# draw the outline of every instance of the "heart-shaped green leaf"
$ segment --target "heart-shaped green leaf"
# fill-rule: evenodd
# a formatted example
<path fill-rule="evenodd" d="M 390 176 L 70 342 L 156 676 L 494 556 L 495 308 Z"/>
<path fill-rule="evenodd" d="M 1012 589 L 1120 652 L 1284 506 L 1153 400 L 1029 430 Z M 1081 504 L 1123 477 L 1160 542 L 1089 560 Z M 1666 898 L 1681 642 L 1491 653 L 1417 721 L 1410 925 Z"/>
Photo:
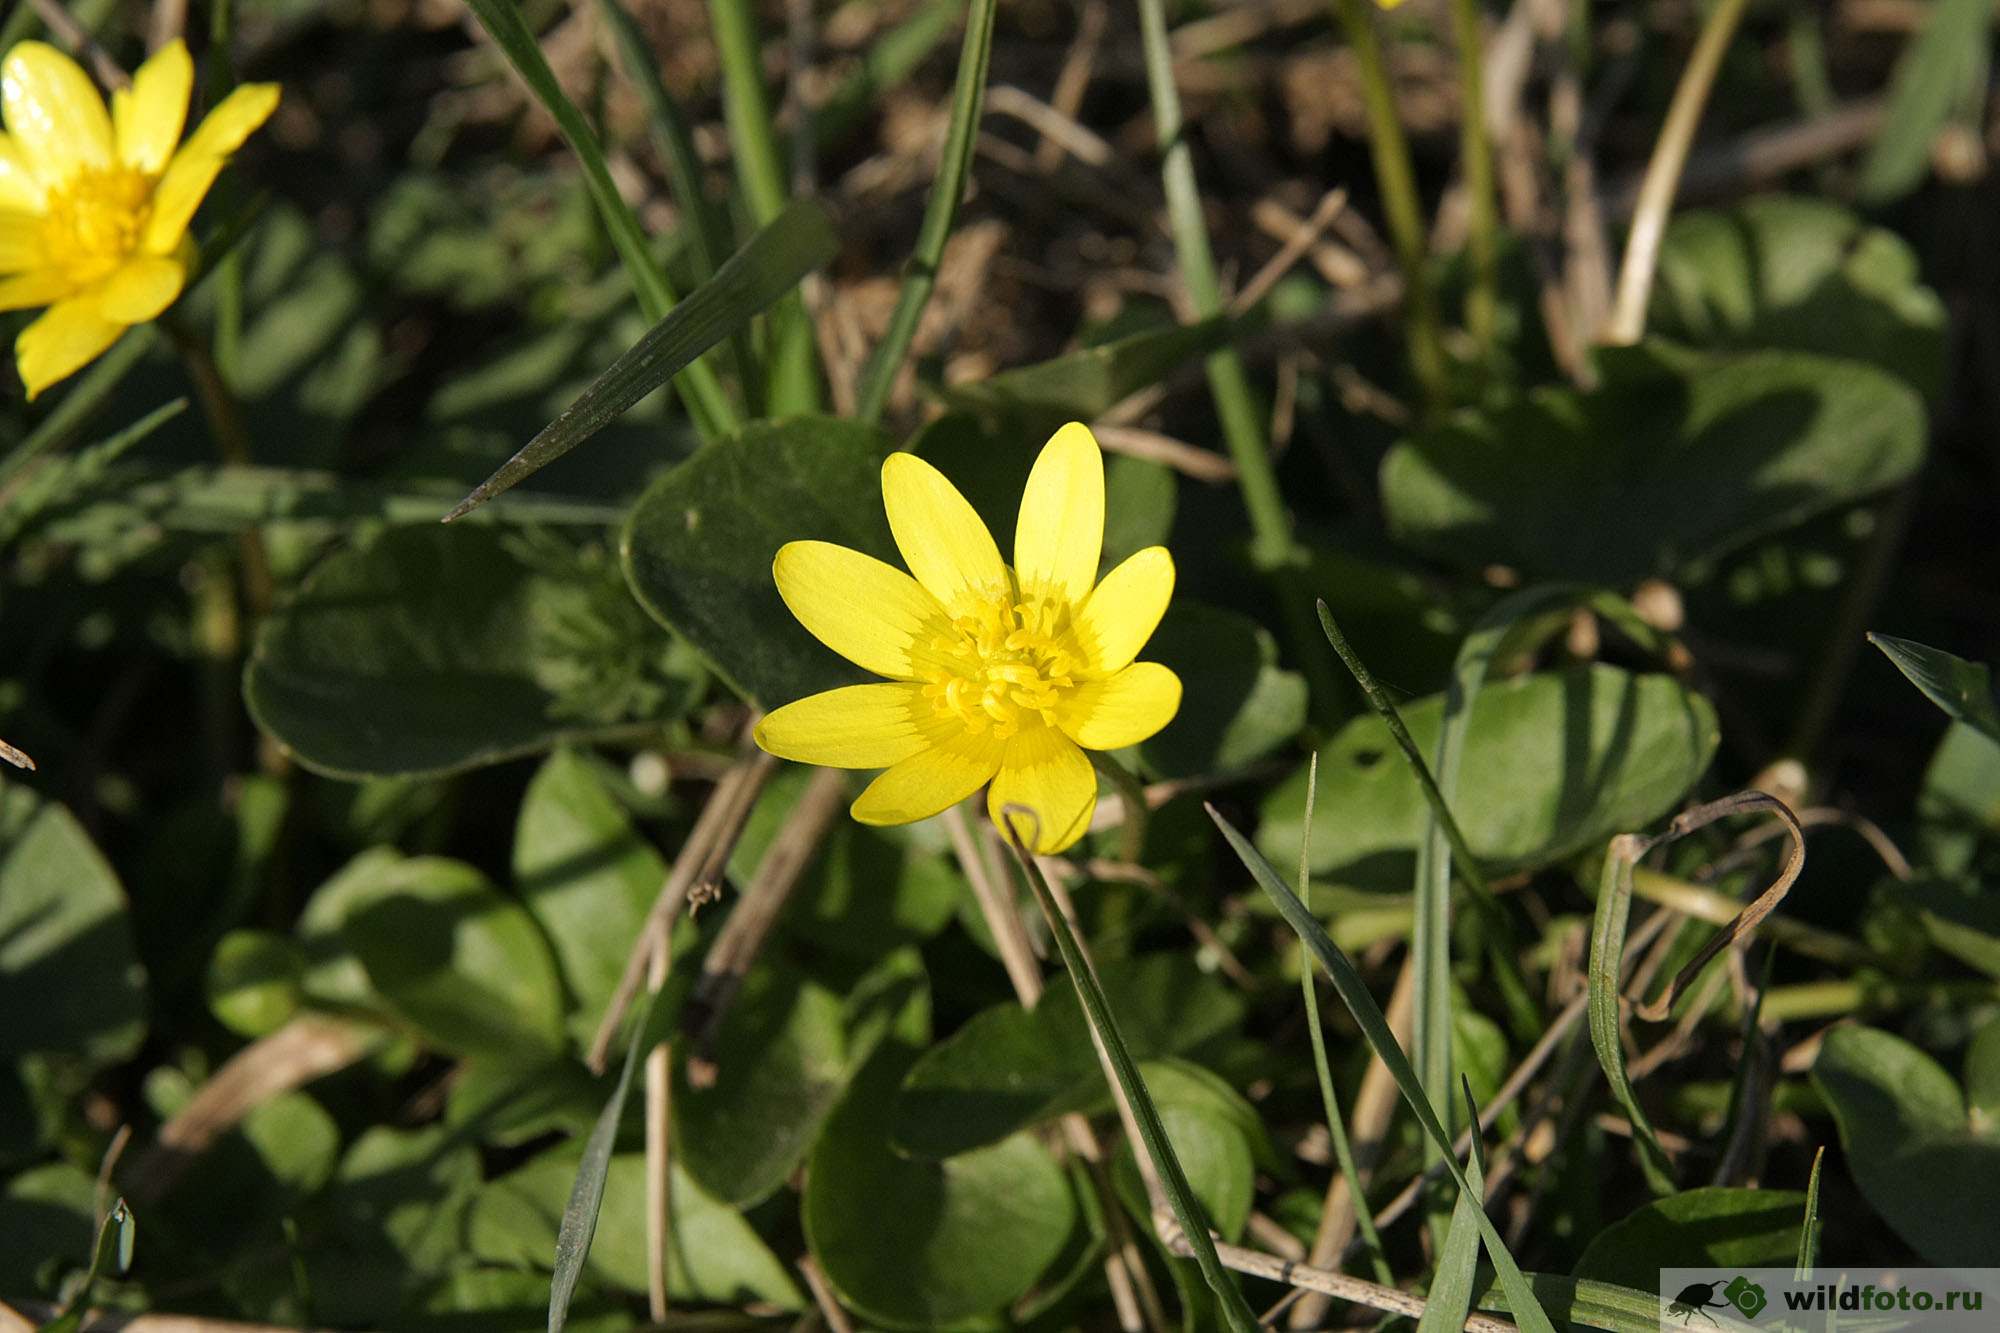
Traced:
<path fill-rule="evenodd" d="M 1606 1227 L 1591 1241 L 1573 1271 L 1576 1277 L 1641 1289 L 1657 1285 L 1662 1267 L 1773 1267 L 1791 1264 L 1796 1255 L 1806 1196 L 1790 1191 L 1716 1187 L 1695 1189 L 1651 1202 Z"/>
<path fill-rule="evenodd" d="M 880 492 L 879 469 L 889 441 L 871 428 L 830 418 L 803 417 L 752 424 L 736 437 L 705 447 L 650 487 L 634 506 L 623 535 L 623 561 L 631 589 L 648 610 L 687 639 L 737 691 L 771 708 L 811 693 L 862 680 L 864 674 L 822 646 L 795 621 L 777 593 L 770 569 L 778 548 L 792 540 L 822 539 L 895 561 Z"/>
<path fill-rule="evenodd" d="M 1907 384 L 1867 365 L 1800 353 L 1769 351 L 1707 356 L 1657 342 L 1600 354 L 1605 380 L 1595 391 L 1544 387 L 1493 412 L 1467 411 L 1397 444 L 1384 459 L 1381 476 L 1385 510 L 1395 536 L 1431 557 L 1465 568 L 1508 567 L 1527 576 L 1619 585 L 1676 573 L 1690 563 L 1886 488 L 1912 474 L 1924 455 L 1926 418 L 1920 398 Z"/>
<path fill-rule="evenodd" d="M 1474 853 L 1491 869 L 1546 865 L 1617 831 L 1643 827 L 1673 806 L 1705 771 L 1720 738 L 1714 712 L 1706 700 L 1667 675 L 1630 673 L 1602 664 L 1487 683 L 1473 702 L 1452 808 Z M 1347 723 L 1321 751 L 1311 847 L 1314 870 L 1366 874 L 1366 861 L 1413 852 L 1424 833 L 1429 807 L 1382 720 L 1371 713 Z M 1306 776 L 1302 769 L 1275 789 L 1264 803 L 1257 845 L 1277 864 L 1297 864 L 1305 814 Z M 1400 711 L 1421 753 L 1434 753 L 1445 705 L 1442 694 L 1415 701 Z"/>

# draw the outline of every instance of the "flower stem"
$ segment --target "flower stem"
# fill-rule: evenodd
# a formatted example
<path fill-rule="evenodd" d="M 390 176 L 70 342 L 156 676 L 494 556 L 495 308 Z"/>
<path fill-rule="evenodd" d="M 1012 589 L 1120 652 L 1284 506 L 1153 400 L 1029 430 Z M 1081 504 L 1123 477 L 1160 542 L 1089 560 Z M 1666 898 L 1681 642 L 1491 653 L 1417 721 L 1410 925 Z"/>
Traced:
<path fill-rule="evenodd" d="M 1224 1325 L 1234 1333 L 1254 1333 L 1258 1325 L 1241 1292 L 1219 1260 L 1205 1220 L 1137 1066 L 1111 1011 L 1109 1001 L 1064 912 L 1060 908 L 1015 823 L 1029 824 L 1028 811 L 1012 805 L 1003 814 L 1006 834 L 1052 933 L 1102 1053 L 1133 1116 L 1145 1152 L 1157 1172 L 1172 1213 L 1222 1314 Z"/>
<path fill-rule="evenodd" d="M 230 467 L 248 467 L 251 463 L 250 437 L 235 396 L 223 376 L 208 346 L 178 322 L 163 318 L 158 322 L 165 328 L 179 351 L 223 462 Z M 242 529 L 239 544 L 246 601 L 254 617 L 261 619 L 273 607 L 274 583 L 260 529 L 253 524 Z"/>
<path fill-rule="evenodd" d="M 755 13 L 749 0 L 709 0 L 710 21 L 722 72 L 724 110 L 739 185 L 753 224 L 760 228 L 775 219 L 789 203 L 786 170 L 765 85 Z M 795 292 L 774 305 L 768 317 L 767 380 L 772 415 L 789 415 L 817 411 L 821 403 L 812 329 L 802 300 Z"/>
<path fill-rule="evenodd" d="M 1725 52 L 1745 10 L 1747 0 L 1717 0 L 1709 12 L 1675 92 L 1643 178 L 1626 242 L 1614 304 L 1602 341 L 1613 346 L 1637 344 L 1644 332 L 1645 317 L 1666 223 L 1691 146 Z"/>
<path fill-rule="evenodd" d="M 1392 244 L 1405 282 L 1406 322 L 1413 373 L 1430 404 L 1435 408 L 1447 402 L 1446 366 L 1434 295 L 1428 278 L 1427 239 L 1408 143 L 1399 121 L 1369 0 L 1335 0 L 1335 9 L 1357 59 L 1369 122 L 1374 166 Z"/>
<path fill-rule="evenodd" d="M 1497 309 L 1497 243 L 1498 221 L 1493 161 L 1484 114 L 1482 21 L 1479 0 L 1453 0 L 1452 8 L 1461 84 L 1461 145 L 1462 171 L 1469 204 L 1469 247 L 1474 271 L 1466 307 L 1467 325 L 1482 362 L 1492 353 Z"/>

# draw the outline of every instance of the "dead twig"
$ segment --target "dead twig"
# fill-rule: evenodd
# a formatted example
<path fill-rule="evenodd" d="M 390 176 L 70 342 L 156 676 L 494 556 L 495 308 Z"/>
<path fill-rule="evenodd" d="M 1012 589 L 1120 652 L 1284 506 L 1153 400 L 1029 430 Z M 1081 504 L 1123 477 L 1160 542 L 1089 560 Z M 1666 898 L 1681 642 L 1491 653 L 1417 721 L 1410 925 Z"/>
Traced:
<path fill-rule="evenodd" d="M 118 90 L 130 89 L 131 77 L 96 41 L 89 31 L 57 0 L 31 0 L 31 5 L 48 30 L 75 54 L 82 56 L 89 62 L 99 83 L 105 87 Z"/>

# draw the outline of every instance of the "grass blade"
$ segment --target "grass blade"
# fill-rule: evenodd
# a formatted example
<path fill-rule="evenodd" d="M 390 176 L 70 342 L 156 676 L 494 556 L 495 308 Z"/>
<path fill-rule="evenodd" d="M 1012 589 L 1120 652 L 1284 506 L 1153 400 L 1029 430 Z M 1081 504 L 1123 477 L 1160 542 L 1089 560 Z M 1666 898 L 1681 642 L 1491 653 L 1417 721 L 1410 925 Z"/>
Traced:
<path fill-rule="evenodd" d="M 1301 967 L 1301 984 L 1309 1034 L 1325 1118 L 1339 1170 L 1345 1180 L 1358 1229 L 1378 1281 L 1385 1285 L 1394 1285 L 1393 1271 L 1388 1264 L 1371 1207 L 1367 1201 L 1331 1074 L 1312 967 Z M 1315 751 L 1309 762 L 1306 813 L 1301 849 L 1299 882 L 1301 898 L 1311 911 L 1310 851 L 1312 821 L 1316 800 L 1317 755 Z"/>
<path fill-rule="evenodd" d="M 121 1197 L 114 1204 L 99 1226 L 93 1247 L 91 1262 L 83 1281 L 69 1302 L 66 1312 L 42 1327 L 45 1333 L 77 1333 L 90 1309 L 90 1297 L 97 1282 L 108 1271 L 121 1274 L 130 1268 L 136 1234 L 136 1222 L 126 1201 Z"/>
<path fill-rule="evenodd" d="M 1821 1146 L 1816 1150 L 1810 1173 L 1801 1229 L 1795 1275 L 1799 1280 L 1809 1280 L 1812 1276 L 1818 1253 L 1822 1224 L 1820 1209 L 1820 1188 L 1825 1149 Z"/>
<path fill-rule="evenodd" d="M 770 226 L 785 210 L 789 193 L 764 79 L 755 11 L 751 0 L 709 0 L 711 27 L 721 67 L 724 109 L 739 184 L 751 221 L 759 227 Z M 820 402 L 813 332 L 802 302 L 793 296 L 778 302 L 768 324 L 767 377 L 772 415 L 795 415 L 819 410 Z"/>
<path fill-rule="evenodd" d="M 1442 1149 L 1442 1162 L 1461 1191 L 1472 1191 L 1470 1178 L 1453 1153 L 1450 1140 L 1403 1049 L 1348 958 L 1260 852 L 1211 804 L 1206 810 L 1247 869 L 1323 967 L 1378 1058 L 1382 1061 L 1427 1136 Z M 1518 1323 L 1533 1333 L 1555 1333 L 1552 1325 L 1492 1221 L 1481 1208 L 1472 1213 Z"/>
<path fill-rule="evenodd" d="M 1996 701 L 1990 667 L 1911 640 L 1870 632 L 1866 639 L 1884 653 L 1909 682 L 1954 720 L 1966 723 L 1995 740 L 2000 740 L 2000 701 Z"/>
<path fill-rule="evenodd" d="M 1235 1333 L 1255 1333 L 1257 1322 L 1235 1281 L 1221 1265 L 1200 1206 L 1169 1141 L 1159 1114 L 1113 1015 L 1104 992 L 1036 862 L 1017 835 L 1009 829 L 1009 840 L 1053 934 L 1085 1013 L 1137 1123 L 1142 1143 L 1154 1166 L 1190 1250 L 1228 1325 Z"/>
<path fill-rule="evenodd" d="M 643 313 L 655 324 L 666 318 L 675 305 L 675 294 L 664 269 L 651 250 L 636 216 L 616 190 L 602 147 L 577 107 L 563 90 L 514 0 L 467 0 L 476 18 L 555 122 L 582 166 L 586 186 L 631 281 Z M 691 417 L 705 440 L 719 438 L 735 428 L 738 416 L 710 368 L 693 362 L 685 366 L 682 388 Z"/>
<path fill-rule="evenodd" d="M 1651 844 L 1637 835 L 1621 834 L 1614 838 L 1606 854 L 1593 921 L 1588 969 L 1588 1024 L 1592 1042 L 1614 1096 L 1629 1118 L 1642 1169 L 1650 1186 L 1662 1196 L 1675 1192 L 1671 1163 L 1639 1101 L 1627 1074 L 1622 1036 L 1620 995 L 1624 945 L 1630 908 L 1632 867 Z"/>
<path fill-rule="evenodd" d="M 1465 1168 L 1472 1189 L 1460 1190 L 1424 1312 L 1418 1326 L 1418 1333 L 1454 1333 L 1463 1328 L 1472 1304 L 1480 1242 L 1476 1216 L 1484 1207 L 1483 1147 L 1476 1131 Z M 1468 1081 L 1461 1081 L 1469 1125 L 1479 1125 L 1479 1112 Z"/>
<path fill-rule="evenodd" d="M 997 0 L 972 0 L 954 89 L 950 119 L 934 185 L 887 330 L 866 365 L 858 395 L 857 417 L 868 424 L 878 421 L 915 334 L 922 313 L 936 285 L 940 265 L 969 174 L 987 78 Z"/>
<path fill-rule="evenodd" d="M 562 1333 L 571 1302 L 594 1237 L 603 1198 L 611 1157 L 633 1074 L 651 1027 L 653 997 L 633 1025 L 618 1079 L 589 1137 L 559 1225 L 553 1268 L 547 1333 Z"/>
<path fill-rule="evenodd" d="M 1660 1297 L 1655 1293 L 1592 1280 L 1580 1280 L 1563 1275 L 1535 1272 L 1524 1275 L 1537 1301 L 1566 1327 L 1599 1329 L 1614 1333 L 1661 1333 Z M 1489 1283 L 1473 1302 L 1478 1309 L 1511 1314 L 1517 1307 L 1501 1283 Z"/>
<path fill-rule="evenodd" d="M 446 516 L 446 523 L 459 518 L 584 442 L 603 427 L 796 285 L 800 278 L 832 257 L 837 247 L 830 220 L 818 205 L 803 201 L 793 205 L 760 232 L 710 279 L 671 311 L 581 394 L 578 399 Z"/>

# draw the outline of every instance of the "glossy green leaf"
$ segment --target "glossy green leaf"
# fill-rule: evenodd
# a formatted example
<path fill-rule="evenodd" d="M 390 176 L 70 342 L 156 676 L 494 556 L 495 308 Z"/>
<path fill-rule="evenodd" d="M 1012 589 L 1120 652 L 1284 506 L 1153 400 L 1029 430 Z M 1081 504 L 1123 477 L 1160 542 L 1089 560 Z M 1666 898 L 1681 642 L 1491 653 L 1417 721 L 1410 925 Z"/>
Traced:
<path fill-rule="evenodd" d="M 262 624 L 244 678 L 244 697 L 252 717 L 308 767 L 335 777 L 441 774 L 530 753 L 640 717 L 655 721 L 676 714 L 695 693 L 691 668 L 632 604 L 607 561 L 554 539 L 469 526 L 429 527 L 390 530 L 364 545 L 340 551 L 315 568 L 293 599 Z"/>
<path fill-rule="evenodd" d="M 676 1166 L 670 1178 L 669 1296 L 680 1302 L 712 1302 L 736 1306 L 755 1300 L 789 1311 L 801 1308 L 805 1299 L 785 1267 L 740 1214 L 712 1197 Z M 472 1205 L 467 1230 L 467 1248 L 485 1262 L 546 1270 L 555 1251 L 558 1226 L 580 1165 L 575 1152 L 553 1149 L 483 1187 Z M 608 1155 L 602 1177 L 602 1223 L 580 1271 L 594 1282 L 636 1294 L 647 1291 L 644 1156 L 638 1153 Z"/>
<path fill-rule="evenodd" d="M 1955 721 L 1967 724 L 2000 742 L 2000 703 L 1996 701 L 1989 667 L 1916 642 L 1878 633 L 1869 633 L 1868 641 L 1881 650 L 1912 684 Z"/>
<path fill-rule="evenodd" d="M 1664 674 L 1635 675 L 1603 664 L 1557 672 L 1538 673 L 1485 685 L 1473 704 L 1453 806 L 1470 846 L 1490 869 L 1545 865 L 1620 830 L 1642 827 L 1678 802 L 1705 770 L 1720 738 L 1713 710 L 1705 699 Z M 1320 794 L 1311 843 L 1313 870 L 1354 873 L 1375 858 L 1412 852 L 1425 831 L 1429 808 L 1381 719 L 1371 714 L 1350 722 L 1320 751 Z M 1264 802 L 1258 844 L 1275 862 L 1297 864 L 1303 824 L 1306 778 L 1301 770 L 1276 788 Z M 1399 710 L 1422 753 L 1435 752 L 1445 698 L 1435 694 Z"/>
<path fill-rule="evenodd" d="M 529 784 L 518 813 L 513 852 L 513 874 L 527 907 L 553 947 L 569 1000 L 568 1025 L 572 1035 L 587 1043 L 618 984 L 631 950 L 667 872 L 662 857 L 636 830 L 591 763 L 578 752 L 562 748 L 546 759 Z"/>
<path fill-rule="evenodd" d="M 293 1016 L 303 999 L 301 985 L 307 964 L 303 953 L 289 937 L 262 930 L 235 930 L 222 937 L 209 961 L 206 981 L 209 1007 L 219 1021 L 242 1037 L 257 1038 L 277 1029 Z"/>
<path fill-rule="evenodd" d="M 0 1067 L 11 1066 L 15 1056 L 32 1052 L 64 1057 L 95 1069 L 129 1057 L 142 1041 L 146 1023 L 145 979 L 136 952 L 124 892 L 114 871 L 69 810 L 23 785 L 0 778 L 0 1014 Z"/>
<path fill-rule="evenodd" d="M 1138 747 L 1146 767 L 1168 778 L 1233 771 L 1248 766 L 1295 736 L 1306 721 L 1307 689 L 1303 676 L 1278 666 L 1277 644 L 1269 632 L 1248 616 L 1180 598 L 1173 603 L 1140 657 L 1172 668 L 1183 682 L 1183 704 L 1173 722 Z"/>
<path fill-rule="evenodd" d="M 1576 1277 L 1641 1289 L 1658 1285 L 1660 1269 L 1674 1267 L 1779 1267 L 1795 1262 L 1805 1210 L 1805 1195 L 1794 1191 L 1713 1187 L 1694 1189 L 1646 1204 L 1604 1228 L 1589 1244 L 1573 1270 Z"/>
<path fill-rule="evenodd" d="M 1226 344 L 1233 330 L 1229 320 L 1219 317 L 1188 325 L 1146 330 L 1113 341 L 1067 353 L 1050 360 L 999 372 L 975 383 L 952 386 L 942 391 L 949 402 L 963 408 L 1015 414 L 1033 421 L 1095 420 L 1128 395 L 1156 383 L 1184 363 Z"/>
<path fill-rule="evenodd" d="M 925 1158 L 945 1158 L 1069 1112 L 1106 1105 L 1110 1095 L 1074 989 L 1053 987 L 1033 1010 L 1009 1002 L 979 1013 L 917 1060 L 892 1107 L 890 1133 L 899 1148 Z M 1209 1038 L 1233 1029 L 1244 1017 L 1244 1000 L 1217 977 L 1205 974 L 1184 954 L 1151 954 L 1101 965 L 1100 978 L 1135 1057 L 1143 1060 L 1185 1052 Z"/>
<path fill-rule="evenodd" d="M 2000 1192 L 2000 1136 L 1976 1131 L 1961 1089 L 1937 1062 L 1916 1046 L 1887 1032 L 1846 1024 L 1828 1032 L 1812 1071 L 1813 1083 L 1835 1114 L 1848 1172 L 1866 1200 L 1900 1237 L 1932 1265 L 1974 1267 L 1987 1263 L 2000 1246 L 2000 1219 L 1987 1203 Z"/>
<path fill-rule="evenodd" d="M 507 490 L 580 445 L 659 386 L 692 365 L 700 355 L 740 329 L 837 252 L 837 241 L 830 219 L 818 204 L 805 200 L 794 203 L 762 229 L 709 280 L 687 296 L 589 386 L 577 400 L 444 517 L 448 523 Z M 509 0 L 479 0 L 485 6 L 504 4 Z"/>
<path fill-rule="evenodd" d="M 922 962 L 912 950 L 892 954 L 843 995 L 806 977 L 797 961 L 776 956 L 749 972 L 714 1041 L 715 1079 L 710 1087 L 695 1087 L 678 1068 L 673 1099 L 677 1149 L 690 1174 L 715 1196 L 735 1206 L 749 1206 L 777 1192 L 810 1152 L 824 1121 L 898 1013 L 924 985 Z"/>
<path fill-rule="evenodd" d="M 736 437 L 706 447 L 651 486 L 634 506 L 623 535 L 623 562 L 632 591 L 650 612 L 686 638 L 736 690 L 772 708 L 813 692 L 863 680 L 863 673 L 822 646 L 792 617 L 777 593 L 770 568 L 777 549 L 789 541 L 817 538 L 895 560 L 880 493 L 879 468 L 889 442 L 872 429 L 829 418 L 801 417 L 779 422 L 755 422 Z"/>
<path fill-rule="evenodd" d="M 1946 312 L 1937 294 L 1921 283 L 1918 256 L 1905 240 L 1833 202 L 1801 196 L 1768 195 L 1751 198 L 1725 211 L 1692 211 L 1675 216 L 1663 241 L 1648 325 L 1656 334 L 1712 349 L 1784 349 L 1864 361 L 1903 379 L 1928 398 L 1936 398 L 1943 386 Z"/>
<path fill-rule="evenodd" d="M 543 936 L 521 904 L 497 891 L 472 867 L 438 857 L 382 861 L 372 875 L 351 883 L 340 914 L 339 933 L 377 991 L 434 1046 L 458 1054 L 492 1054 L 524 1059 L 558 1050 L 563 1038 L 563 1002 L 555 961 Z"/>
<path fill-rule="evenodd" d="M 379 1325 L 391 1320 L 416 1291 L 462 1262 L 466 1213 L 481 1180 L 478 1148 L 435 1126 L 410 1131 L 377 1125 L 363 1132 L 346 1151 L 322 1203 L 325 1223 L 299 1255 L 313 1298 L 315 1319 L 331 1325 Z"/>
<path fill-rule="evenodd" d="M 846 1304 L 870 1320 L 892 1328 L 935 1329 L 998 1311 L 1025 1293 L 1060 1254 L 1073 1224 L 1074 1203 L 1067 1179 L 1040 1138 L 1025 1133 L 940 1161 L 910 1159 L 897 1152 L 887 1136 L 889 1103 L 915 1052 L 898 1043 L 879 1052 L 830 1119 L 809 1163 L 801 1216 L 810 1251 Z"/>
<path fill-rule="evenodd" d="M 1541 388 L 1491 413 L 1467 411 L 1396 445 L 1384 460 L 1381 477 L 1386 516 L 1396 538 L 1426 555 L 1462 568 L 1508 567 L 1529 578 L 1564 578 L 1614 586 L 1677 573 L 1691 563 L 1889 487 L 1912 473 L 1924 457 L 1926 422 L 1921 398 L 1907 384 L 1869 366 L 1800 353 L 1771 351 L 1706 356 L 1658 342 L 1600 353 L 1604 381 L 1598 389 Z"/>
<path fill-rule="evenodd" d="M 1263 1140 L 1262 1160 L 1271 1160 L 1268 1139 L 1253 1109 L 1215 1076 L 1183 1062 L 1148 1061 L 1140 1069 L 1176 1155 L 1212 1226 L 1229 1242 L 1239 1241 L 1251 1210 L 1260 1155 L 1252 1144 Z M 1120 1143 L 1115 1161 L 1120 1192 L 1135 1218 L 1150 1218 L 1151 1210 L 1129 1140 Z"/>
<path fill-rule="evenodd" d="M 1885 203 L 1915 188 L 1928 175 L 1934 138 L 1971 92 L 1985 85 L 1993 7 L 1984 0 L 1941 0 L 1929 9 L 1922 30 L 1906 48 L 1895 69 L 1886 115 L 1862 164 L 1858 194 L 1869 203 Z"/>

